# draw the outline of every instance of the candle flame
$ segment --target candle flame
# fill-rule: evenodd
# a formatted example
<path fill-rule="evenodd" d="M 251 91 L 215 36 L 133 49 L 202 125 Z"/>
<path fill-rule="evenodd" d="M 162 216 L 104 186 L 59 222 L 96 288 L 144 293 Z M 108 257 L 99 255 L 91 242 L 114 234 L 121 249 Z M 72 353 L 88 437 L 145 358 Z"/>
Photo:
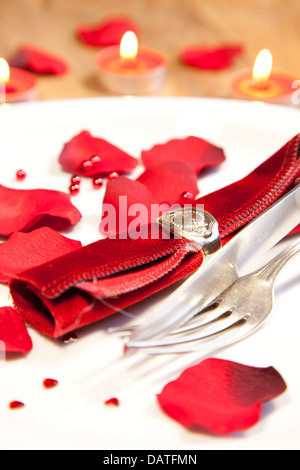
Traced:
<path fill-rule="evenodd" d="M 272 55 L 270 51 L 264 48 L 258 55 L 255 61 L 252 74 L 252 77 L 255 84 L 260 87 L 266 86 L 266 84 L 271 74 L 272 68 Z"/>
<path fill-rule="evenodd" d="M 6 83 L 9 81 L 10 77 L 10 69 L 8 64 L 6 60 L 2 58 L 0 58 L 0 81 Z"/>
<path fill-rule="evenodd" d="M 120 45 L 120 55 L 122 59 L 129 60 L 135 59 L 137 55 L 138 49 L 138 41 L 136 35 L 131 31 L 127 31 L 122 38 Z"/>

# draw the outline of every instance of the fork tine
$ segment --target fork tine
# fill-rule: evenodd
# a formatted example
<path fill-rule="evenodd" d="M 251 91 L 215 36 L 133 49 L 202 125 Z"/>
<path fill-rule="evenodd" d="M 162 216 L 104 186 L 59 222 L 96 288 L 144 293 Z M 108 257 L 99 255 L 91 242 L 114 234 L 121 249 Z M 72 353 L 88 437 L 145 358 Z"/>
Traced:
<path fill-rule="evenodd" d="M 203 327 L 216 320 L 226 311 L 222 304 L 222 300 L 218 299 L 202 310 L 198 312 L 192 317 L 185 322 L 180 326 L 169 333 L 169 335 L 177 334 L 187 332 L 198 328 Z"/>
<path fill-rule="evenodd" d="M 204 327 L 216 320 L 224 313 L 224 309 L 222 309 L 221 302 L 220 300 L 214 302 L 210 305 L 201 311 L 196 313 L 192 318 L 188 320 L 181 326 L 175 329 L 168 334 L 173 335 L 190 331 L 203 326 Z M 107 333 L 119 333 L 120 336 L 123 337 L 132 332 L 136 329 L 138 325 L 128 325 L 120 327 L 111 327 L 107 329 Z"/>
<path fill-rule="evenodd" d="M 143 342 L 143 345 L 150 346 L 172 346 L 172 345 L 188 343 L 196 341 L 200 341 L 206 338 L 211 337 L 226 330 L 236 323 L 237 319 L 237 316 L 232 317 L 232 312 L 224 312 L 214 319 L 190 331 L 186 332 L 186 331 L 178 333 L 173 332 L 173 333 L 163 338 L 159 339 L 155 339 Z"/>
<path fill-rule="evenodd" d="M 221 312 L 221 306 L 219 310 L 218 308 L 221 301 L 217 300 L 207 307 L 200 311 L 196 313 L 188 320 L 181 326 L 174 330 L 169 333 L 171 335 L 176 333 L 180 333 L 186 331 L 199 327 L 205 324 L 219 316 Z M 126 336 L 126 334 L 132 333 L 140 324 L 136 323 L 123 326 L 111 327 L 106 330 L 108 334 L 118 333 L 122 336 Z"/>
<path fill-rule="evenodd" d="M 214 333 L 200 338 L 190 335 L 180 342 L 176 341 L 174 343 L 164 342 L 163 340 L 154 342 L 131 343 L 129 349 L 136 348 L 141 350 L 150 355 L 163 354 L 175 354 L 199 351 L 208 351 L 220 349 L 243 339 L 255 330 L 255 329 L 247 327 L 247 319 L 243 318 L 238 320 L 225 328 Z"/>

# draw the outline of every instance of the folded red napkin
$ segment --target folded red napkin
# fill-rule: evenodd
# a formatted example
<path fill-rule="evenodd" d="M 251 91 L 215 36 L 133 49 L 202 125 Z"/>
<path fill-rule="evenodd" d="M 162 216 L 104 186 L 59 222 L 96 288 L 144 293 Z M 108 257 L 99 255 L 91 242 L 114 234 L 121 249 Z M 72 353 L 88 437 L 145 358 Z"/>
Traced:
<path fill-rule="evenodd" d="M 118 238 L 101 240 L 62 256 L 49 262 L 16 275 L 10 282 L 10 289 L 15 309 L 23 318 L 41 332 L 52 337 L 60 337 L 68 332 L 110 315 L 116 311 L 139 301 L 183 278 L 200 267 L 203 260 L 202 254 L 189 240 L 168 238 L 152 224 L 142 227 L 139 239 L 132 239 L 129 234 L 120 234 Z M 195 204 L 200 204 L 218 220 L 222 240 L 225 244 L 236 232 L 260 214 L 289 190 L 300 176 L 300 134 L 292 139 L 261 165 L 243 179 L 209 195 L 196 200 Z M 153 229 L 156 237 L 150 237 Z"/>

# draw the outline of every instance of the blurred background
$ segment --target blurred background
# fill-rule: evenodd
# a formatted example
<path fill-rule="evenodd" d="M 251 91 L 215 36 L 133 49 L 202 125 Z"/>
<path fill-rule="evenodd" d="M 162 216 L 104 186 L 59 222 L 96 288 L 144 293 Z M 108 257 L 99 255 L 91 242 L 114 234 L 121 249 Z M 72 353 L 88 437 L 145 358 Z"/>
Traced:
<path fill-rule="evenodd" d="M 39 76 L 39 100 L 52 99 L 101 96 L 110 94 L 99 86 L 96 76 L 95 56 L 98 48 L 84 44 L 76 35 L 76 29 L 79 24 L 94 24 L 114 15 L 126 15 L 136 22 L 140 29 L 140 39 L 142 44 L 157 49 L 166 55 L 169 63 L 167 79 L 160 94 L 167 96 L 188 96 L 231 97 L 230 78 L 233 72 L 242 68 L 252 66 L 256 56 L 261 49 L 268 48 L 272 52 L 274 67 L 284 71 L 300 79 L 300 27 L 300 0 L 93 0 L 0 0 L 0 56 L 9 57 L 22 43 L 28 43 L 45 49 L 64 58 L 70 64 L 70 72 L 62 76 Z M 213 46 L 224 44 L 241 44 L 244 48 L 244 53 L 237 58 L 231 67 L 219 71 L 198 70 L 182 63 L 178 55 L 181 48 L 194 44 Z"/>

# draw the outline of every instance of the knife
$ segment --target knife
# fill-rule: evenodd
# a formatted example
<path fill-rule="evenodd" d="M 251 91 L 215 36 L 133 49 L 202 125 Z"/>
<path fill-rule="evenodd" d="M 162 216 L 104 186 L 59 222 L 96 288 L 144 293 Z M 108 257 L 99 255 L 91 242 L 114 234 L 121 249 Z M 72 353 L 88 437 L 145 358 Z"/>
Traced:
<path fill-rule="evenodd" d="M 143 323 L 135 328 L 126 343 L 126 348 L 136 348 L 150 345 L 153 338 L 160 338 L 177 328 L 211 303 L 215 298 L 235 281 L 242 270 L 254 258 L 260 261 L 268 250 L 273 247 L 296 227 L 300 222 L 300 183 L 237 233 L 224 247 L 217 251 L 207 260 L 205 264 L 201 267 L 185 281 L 170 295 L 154 307 L 143 314 Z"/>

